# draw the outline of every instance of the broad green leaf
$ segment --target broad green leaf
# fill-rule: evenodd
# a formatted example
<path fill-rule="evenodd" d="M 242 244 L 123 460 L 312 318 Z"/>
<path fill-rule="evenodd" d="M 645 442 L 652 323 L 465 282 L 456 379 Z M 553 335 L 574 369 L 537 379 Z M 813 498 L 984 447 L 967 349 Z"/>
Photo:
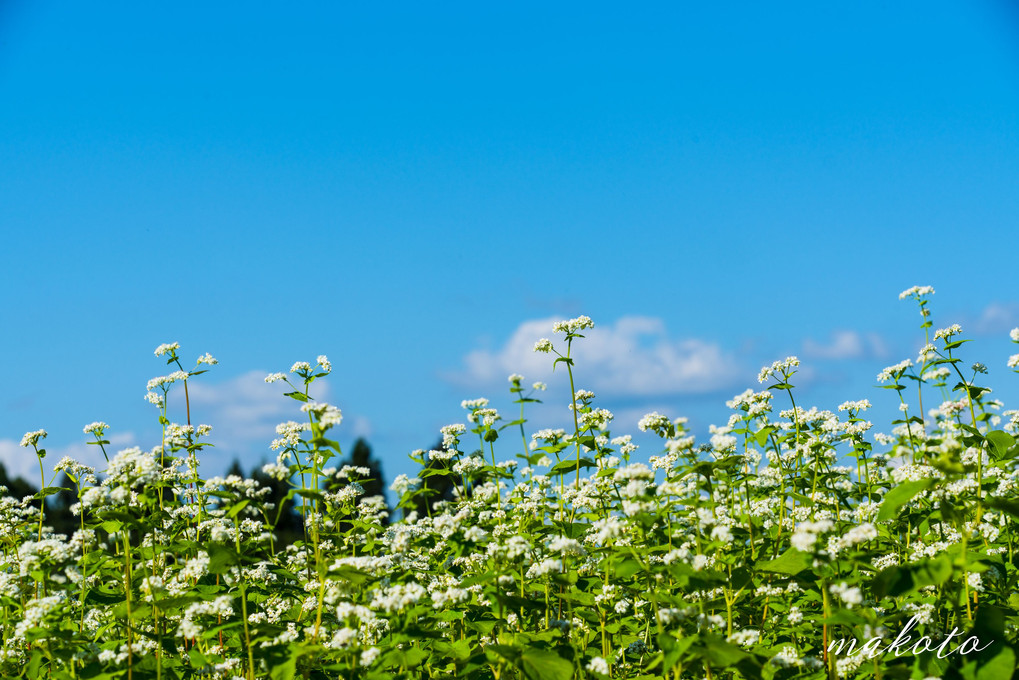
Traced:
<path fill-rule="evenodd" d="M 936 558 L 925 560 L 911 564 L 888 567 L 877 574 L 874 578 L 872 584 L 872 590 L 877 597 L 896 597 L 927 586 L 937 586 L 943 584 L 951 577 L 953 572 L 951 558 L 943 553 Z"/>
<path fill-rule="evenodd" d="M 899 509 L 922 491 L 932 487 L 935 483 L 933 478 L 913 481 L 906 481 L 893 488 L 885 494 L 877 518 L 880 522 L 896 517 Z"/>
<path fill-rule="evenodd" d="M 520 667 L 525 677 L 531 680 L 572 680 L 574 667 L 572 663 L 551 651 L 534 647 L 527 647 L 521 654 L 519 660 Z"/>
<path fill-rule="evenodd" d="M 1002 646 L 999 652 L 989 661 L 978 667 L 976 674 L 976 680 L 999 680 L 1003 678 L 1010 678 L 1016 669 L 1016 656 L 1013 650 L 1007 646 Z"/>
<path fill-rule="evenodd" d="M 249 504 L 249 500 L 245 499 L 233 505 L 226 515 L 229 517 L 234 518 Z"/>
<path fill-rule="evenodd" d="M 1015 439 L 1006 432 L 1000 430 L 996 430 L 986 434 L 986 439 L 991 442 L 1000 457 L 1004 456 L 1015 443 Z"/>
<path fill-rule="evenodd" d="M 813 558 L 810 554 L 791 547 L 785 553 L 774 559 L 758 564 L 757 570 L 792 575 L 797 574 L 809 568 L 813 562 Z"/>

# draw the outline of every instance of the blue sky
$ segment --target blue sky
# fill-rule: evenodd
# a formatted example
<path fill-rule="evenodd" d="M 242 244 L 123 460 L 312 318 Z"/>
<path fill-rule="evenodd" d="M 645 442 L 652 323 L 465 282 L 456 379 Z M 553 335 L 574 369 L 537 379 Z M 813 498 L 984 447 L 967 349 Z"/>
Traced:
<path fill-rule="evenodd" d="M 218 473 L 235 454 L 248 466 L 268 457 L 273 424 L 297 416 L 260 377 L 325 352 L 335 365 L 326 396 L 346 413 L 342 442 L 365 433 L 390 476 L 412 471 L 405 453 L 434 443 L 440 425 L 463 420 L 460 399 L 485 395 L 507 409 L 506 374 L 549 380 L 548 404 L 534 414 L 536 426 L 565 423 L 563 375 L 552 375 L 525 348 L 550 332 L 550 320 L 588 314 L 599 324 L 577 378 L 617 414 L 617 432 L 635 432 L 638 414 L 654 409 L 690 416 L 698 433 L 725 419 L 724 400 L 756 383 L 757 368 L 792 353 L 803 359 L 801 402 L 832 408 L 847 398 L 891 404 L 891 392 L 872 389 L 877 371 L 916 352 L 919 316 L 897 293 L 915 283 L 935 286 L 934 324 L 961 323 L 974 342 L 965 358 L 986 362 L 996 395 L 1015 403 L 1017 378 L 1006 368 L 1008 329 L 1019 324 L 1014 248 L 1019 200 L 1019 10 L 1005 2 L 945 3 L 651 3 L 637 8 L 597 3 L 441 3 L 308 3 L 290 12 L 268 4 L 7 2 L 0 5 L 0 291 L 0 349 L 6 381 L 0 403 L 0 459 L 34 479 L 33 464 L 16 444 L 25 430 L 48 429 L 50 452 L 84 454 L 82 426 L 96 419 L 110 423 L 118 445 L 158 443 L 155 412 L 142 398 L 146 381 L 166 370 L 151 352 L 161 342 L 179 341 L 188 360 L 210 351 L 222 364 L 196 380 L 195 420 L 213 425 L 217 447 L 203 470 Z"/>

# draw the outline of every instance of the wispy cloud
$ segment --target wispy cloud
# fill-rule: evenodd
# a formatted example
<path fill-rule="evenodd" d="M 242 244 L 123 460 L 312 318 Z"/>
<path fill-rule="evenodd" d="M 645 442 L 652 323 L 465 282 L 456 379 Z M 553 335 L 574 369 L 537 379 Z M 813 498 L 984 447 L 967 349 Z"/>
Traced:
<path fill-rule="evenodd" d="M 662 320 L 654 317 L 626 316 L 611 324 L 601 324 L 585 332 L 585 338 L 576 342 L 573 354 L 580 386 L 604 391 L 618 397 L 642 397 L 709 392 L 730 387 L 751 373 L 742 367 L 736 356 L 724 350 L 719 344 L 701 339 L 670 337 Z M 547 355 L 533 352 L 534 342 L 543 337 L 553 338 L 552 325 L 556 319 L 529 320 L 521 324 L 501 347 L 495 350 L 474 350 L 464 358 L 464 370 L 443 376 L 449 381 L 466 385 L 488 385 L 505 380 L 510 373 L 522 373 L 529 379 L 548 379 L 552 372 L 552 359 Z"/>
<path fill-rule="evenodd" d="M 804 339 L 803 348 L 804 356 L 812 358 L 837 360 L 867 358 L 883 358 L 889 355 L 889 351 L 881 336 L 875 333 L 862 333 L 852 330 L 838 330 L 831 333 L 827 342 L 819 342 L 811 338 Z"/>
<path fill-rule="evenodd" d="M 983 335 L 987 335 L 1006 332 L 1015 327 L 1019 326 L 1019 303 L 1010 302 L 1010 303 L 993 302 L 983 309 L 974 326 L 974 332 Z"/>
<path fill-rule="evenodd" d="M 299 411 L 299 403 L 282 395 L 281 383 L 267 384 L 264 380 L 266 372 L 255 370 L 219 383 L 195 381 L 193 385 L 189 380 L 192 418 L 193 423 L 207 423 L 213 427 L 212 440 L 232 448 L 243 447 L 257 443 L 267 445 L 275 436 L 275 426 L 282 421 L 303 418 Z M 314 387 L 319 400 L 327 400 L 329 396 L 328 382 L 315 382 Z"/>
<path fill-rule="evenodd" d="M 213 429 L 210 439 L 216 448 L 207 450 L 208 455 L 227 461 L 234 457 L 240 458 L 247 468 L 263 458 L 272 459 L 275 455 L 268 447 L 276 436 L 274 427 L 281 422 L 292 420 L 303 421 L 307 417 L 299 411 L 300 403 L 283 395 L 282 383 L 267 384 L 264 380 L 266 372 L 255 370 L 219 383 L 204 383 L 196 381 L 191 388 L 192 423 L 208 423 Z M 344 412 L 343 434 L 358 437 L 369 437 L 373 432 L 370 421 L 362 415 Z M 312 386 L 312 393 L 318 401 L 329 401 L 331 394 L 328 381 L 316 381 Z"/>

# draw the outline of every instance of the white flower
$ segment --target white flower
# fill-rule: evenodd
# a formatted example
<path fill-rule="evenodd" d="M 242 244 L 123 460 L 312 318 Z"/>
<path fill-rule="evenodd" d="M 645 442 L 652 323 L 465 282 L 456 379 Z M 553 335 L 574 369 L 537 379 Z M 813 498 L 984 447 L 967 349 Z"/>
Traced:
<path fill-rule="evenodd" d="M 911 296 L 918 298 L 925 295 L 934 294 L 935 292 L 933 287 L 929 286 L 913 286 L 910 288 L 905 290 L 899 294 L 899 299 L 901 300 Z"/>
<path fill-rule="evenodd" d="M 293 364 L 289 372 L 292 373 L 297 373 L 302 372 L 307 373 L 311 371 L 311 365 L 307 362 L 298 361 Z"/>
<path fill-rule="evenodd" d="M 148 381 L 147 386 L 147 390 L 151 391 L 161 386 L 165 391 L 169 385 L 179 380 L 186 380 L 190 375 L 186 372 L 178 370 L 166 376 L 159 376 Z"/>
<path fill-rule="evenodd" d="M 210 353 L 206 353 L 197 359 L 197 364 L 214 365 L 220 363 Z"/>
<path fill-rule="evenodd" d="M 276 372 L 267 375 L 264 379 L 266 383 L 273 383 L 279 381 L 286 380 L 286 375 L 280 372 Z"/>
<path fill-rule="evenodd" d="M 871 408 L 871 403 L 866 399 L 856 401 L 847 401 L 841 404 L 838 408 L 839 411 L 846 411 L 850 410 L 855 411 L 861 411 Z"/>
<path fill-rule="evenodd" d="M 105 422 L 97 421 L 87 425 L 83 428 L 83 432 L 87 434 L 91 433 L 101 438 L 105 430 L 110 427 Z"/>
<path fill-rule="evenodd" d="M 443 447 L 447 449 L 453 449 L 458 442 L 458 437 L 466 432 L 466 426 L 463 424 L 457 423 L 444 426 L 440 429 L 443 439 Z"/>
<path fill-rule="evenodd" d="M 863 600 L 861 588 L 855 587 L 850 587 L 844 581 L 838 584 L 834 584 L 829 587 L 829 591 L 840 599 L 848 608 L 852 608 L 857 605 L 861 604 Z"/>
<path fill-rule="evenodd" d="M 405 474 L 399 474 L 394 480 L 390 487 L 390 489 L 401 496 L 416 484 L 420 483 L 420 479 L 416 478 L 410 478 Z"/>
<path fill-rule="evenodd" d="M 961 326 L 958 324 L 953 324 L 953 325 L 945 328 L 939 329 L 935 332 L 935 339 L 942 339 L 947 340 L 955 335 L 961 334 L 962 330 Z"/>
<path fill-rule="evenodd" d="M 39 440 L 47 437 L 47 432 L 42 429 L 36 431 L 28 432 L 24 434 L 20 445 L 23 447 L 35 446 Z"/>
<path fill-rule="evenodd" d="M 790 369 L 799 366 L 800 362 L 796 356 L 790 356 L 781 361 L 776 361 L 769 367 L 763 367 L 760 372 L 758 378 L 759 383 L 763 383 L 769 378 L 776 375 L 788 373 Z"/>
<path fill-rule="evenodd" d="M 262 472 L 268 476 L 278 480 L 283 480 L 289 478 L 289 470 L 286 466 L 279 464 L 267 464 L 262 467 Z"/>
<path fill-rule="evenodd" d="M 281 436 L 271 443 L 272 450 L 278 450 L 282 448 L 289 448 L 296 447 L 300 441 L 301 433 L 309 429 L 310 423 L 298 423 L 294 421 L 287 422 L 276 425 L 276 433 Z"/>
<path fill-rule="evenodd" d="M 591 659 L 586 666 L 586 669 L 591 672 L 602 675 L 608 675 L 610 671 L 608 662 L 603 657 L 596 656 Z"/>
<path fill-rule="evenodd" d="M 539 578 L 547 575 L 551 573 L 563 573 L 563 567 L 562 561 L 558 559 L 546 559 L 539 562 L 535 563 L 530 566 L 525 575 L 527 579 L 535 578 Z"/>
<path fill-rule="evenodd" d="M 542 338 L 537 341 L 534 346 L 533 351 L 538 352 L 547 353 L 552 351 L 553 347 L 551 341 L 545 338 Z"/>
<path fill-rule="evenodd" d="M 332 405 L 322 402 L 307 402 L 301 406 L 302 412 L 314 414 L 318 419 L 320 425 L 325 429 L 339 425 L 342 421 L 342 413 L 340 409 Z"/>
<path fill-rule="evenodd" d="M 331 372 L 332 368 L 331 363 L 328 359 L 326 355 L 319 355 L 317 358 L 317 365 L 321 366 L 323 370 L 327 373 Z"/>
<path fill-rule="evenodd" d="M 554 323 L 553 328 L 554 332 L 564 332 L 570 334 L 575 333 L 580 330 L 595 327 L 593 322 L 588 316 L 581 316 L 574 319 Z"/>
<path fill-rule="evenodd" d="M 155 356 L 158 357 L 174 351 L 179 349 L 180 347 L 179 343 L 176 342 L 172 343 L 164 343 L 158 346 L 155 351 Z"/>
<path fill-rule="evenodd" d="M 671 421 L 665 416 L 657 412 L 652 412 L 643 416 L 638 423 L 638 428 L 642 431 L 652 430 L 656 432 L 661 429 L 667 428 L 671 425 Z"/>
<path fill-rule="evenodd" d="M 746 629 L 737 631 L 727 638 L 727 641 L 737 645 L 749 648 L 758 642 L 760 638 L 760 631 L 756 629 Z"/>
<path fill-rule="evenodd" d="M 913 365 L 912 360 L 906 359 L 896 364 L 885 368 L 882 372 L 878 374 L 877 379 L 880 382 L 886 382 L 896 377 L 908 368 Z"/>

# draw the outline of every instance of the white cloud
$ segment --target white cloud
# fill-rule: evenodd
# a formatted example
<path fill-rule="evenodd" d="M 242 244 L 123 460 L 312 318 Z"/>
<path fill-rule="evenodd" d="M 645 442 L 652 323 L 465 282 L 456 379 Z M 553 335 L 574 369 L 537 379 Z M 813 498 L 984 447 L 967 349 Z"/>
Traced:
<path fill-rule="evenodd" d="M 300 403 L 282 394 L 287 390 L 284 383 L 267 384 L 264 380 L 267 372 L 255 370 L 219 383 L 189 381 L 191 408 L 191 422 L 196 425 L 202 423 L 211 425 L 213 430 L 209 441 L 233 451 L 256 443 L 268 450 L 269 443 L 275 436 L 275 427 L 278 423 L 290 420 L 302 420 L 306 417 L 299 412 Z M 327 400 L 329 395 L 328 383 L 317 381 L 312 384 L 312 395 L 319 400 Z"/>
<path fill-rule="evenodd" d="M 583 333 L 586 337 L 575 342 L 573 354 L 577 386 L 602 391 L 615 397 L 650 396 L 707 392 L 732 386 L 741 378 L 747 378 L 751 373 L 741 368 L 734 356 L 724 351 L 718 344 L 698 339 L 670 339 L 661 318 L 632 316 L 621 318 L 615 324 L 599 325 Z M 505 380 L 510 373 L 523 373 L 528 380 L 548 380 L 552 374 L 553 357 L 533 351 L 534 342 L 543 337 L 551 338 L 561 351 L 565 350 L 552 332 L 552 324 L 558 319 L 541 319 L 523 322 L 499 350 L 474 350 L 464 358 L 464 371 L 444 377 L 453 382 L 472 385 L 484 385 Z M 561 363 L 556 372 L 563 370 Z"/>
<path fill-rule="evenodd" d="M 839 330 L 831 333 L 829 342 L 824 343 L 808 338 L 803 343 L 804 356 L 821 359 L 854 359 L 868 357 L 875 357 L 880 358 L 888 355 L 888 349 L 880 336 L 874 333 L 863 334 L 853 330 Z"/>
<path fill-rule="evenodd" d="M 205 457 L 216 456 L 226 461 L 234 457 L 239 457 L 245 467 L 263 458 L 267 460 L 276 457 L 269 447 L 272 440 L 276 437 L 275 428 L 277 424 L 290 420 L 305 421 L 307 416 L 299 411 L 301 403 L 283 395 L 289 389 L 282 383 L 265 384 L 266 372 L 255 370 L 220 383 L 204 383 L 196 381 L 190 388 L 192 424 L 207 423 L 213 427 L 209 440 L 216 446 L 203 452 Z M 365 416 L 344 412 L 344 421 L 337 432 L 340 436 L 369 437 L 373 431 L 370 421 Z M 316 381 L 311 386 L 311 395 L 318 401 L 329 401 L 330 391 L 328 381 Z"/>
<path fill-rule="evenodd" d="M 982 334 L 989 334 L 1004 333 L 1019 325 L 1019 304 L 1013 303 L 1001 303 L 995 302 L 988 305 L 982 312 L 975 325 L 975 332 Z"/>

